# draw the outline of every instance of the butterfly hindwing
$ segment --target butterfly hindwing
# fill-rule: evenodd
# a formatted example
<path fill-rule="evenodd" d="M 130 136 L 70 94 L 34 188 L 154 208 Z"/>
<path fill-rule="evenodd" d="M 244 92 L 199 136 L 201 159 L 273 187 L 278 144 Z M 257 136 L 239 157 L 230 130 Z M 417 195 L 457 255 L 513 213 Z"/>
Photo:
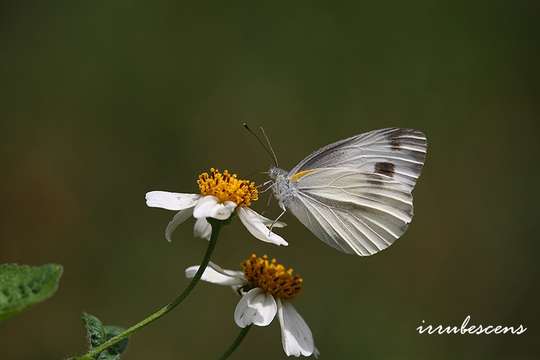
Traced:
<path fill-rule="evenodd" d="M 373 173 L 367 173 L 353 169 L 333 168 L 320 168 L 305 172 L 296 182 L 296 196 L 289 198 L 285 205 L 295 216 L 319 238 L 331 246 L 341 251 L 365 256 L 374 254 L 389 246 L 404 233 L 412 218 L 413 212 L 412 196 L 408 187 L 383 174 Z"/>

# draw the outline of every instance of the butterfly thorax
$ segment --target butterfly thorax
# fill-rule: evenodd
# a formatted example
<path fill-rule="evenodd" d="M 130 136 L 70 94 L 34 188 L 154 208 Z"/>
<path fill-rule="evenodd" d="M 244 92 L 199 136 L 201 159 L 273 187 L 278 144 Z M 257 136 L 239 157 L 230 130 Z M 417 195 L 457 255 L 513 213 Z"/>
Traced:
<path fill-rule="evenodd" d="M 295 190 L 288 176 L 288 172 L 280 168 L 274 167 L 269 168 L 269 176 L 274 182 L 272 189 L 274 195 L 279 202 L 281 207 L 287 203 L 288 199 L 292 197 L 293 193 Z"/>

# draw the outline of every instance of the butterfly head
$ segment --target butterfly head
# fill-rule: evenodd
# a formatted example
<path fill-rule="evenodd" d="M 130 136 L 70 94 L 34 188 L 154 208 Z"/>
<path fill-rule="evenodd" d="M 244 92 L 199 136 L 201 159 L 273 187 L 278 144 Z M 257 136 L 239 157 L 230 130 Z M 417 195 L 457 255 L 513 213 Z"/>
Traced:
<path fill-rule="evenodd" d="M 280 168 L 273 166 L 269 169 L 268 174 L 268 176 L 273 180 L 278 180 L 278 178 L 287 176 L 287 171 L 284 170 Z"/>

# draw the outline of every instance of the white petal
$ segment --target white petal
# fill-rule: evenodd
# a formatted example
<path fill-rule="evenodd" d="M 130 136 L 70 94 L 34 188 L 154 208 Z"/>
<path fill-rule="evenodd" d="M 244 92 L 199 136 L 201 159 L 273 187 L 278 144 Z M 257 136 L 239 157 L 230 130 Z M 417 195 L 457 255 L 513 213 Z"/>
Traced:
<path fill-rule="evenodd" d="M 206 219 L 207 218 L 200 218 L 196 220 L 194 227 L 194 237 L 202 238 L 203 239 L 210 240 L 211 235 L 212 231 L 212 228 L 210 224 Z"/>
<path fill-rule="evenodd" d="M 243 272 L 223 269 L 213 262 L 209 262 L 209 263 L 202 276 L 201 279 L 208 282 L 221 285 L 232 286 L 242 286 L 246 284 Z M 198 270 L 200 266 L 192 266 L 185 269 L 185 274 L 186 278 L 193 278 Z"/>
<path fill-rule="evenodd" d="M 282 245 L 287 246 L 288 244 L 283 238 L 278 235 L 274 233 L 269 231 L 263 220 L 265 218 L 260 215 L 251 209 L 247 207 L 240 207 L 237 211 L 239 217 L 241 221 L 250 233 L 255 237 L 260 240 L 278 245 Z"/>
<path fill-rule="evenodd" d="M 152 207 L 156 207 L 165 209 L 170 210 L 181 210 L 193 207 L 196 205 L 197 201 L 201 195 L 195 194 L 177 193 L 161 191 L 152 191 L 147 193 L 145 197 L 147 206 Z"/>
<path fill-rule="evenodd" d="M 188 209 L 181 210 L 177 212 L 173 218 L 168 224 L 165 230 L 165 237 L 169 242 L 172 241 L 172 234 L 177 227 L 191 216 L 193 212 L 193 208 L 186 208 Z"/>
<path fill-rule="evenodd" d="M 198 201 L 196 207 L 195 205 L 193 216 L 196 218 L 205 218 L 209 217 L 214 218 L 220 220 L 224 220 L 229 218 L 236 207 L 236 203 L 231 201 L 227 201 L 223 203 L 220 203 L 217 197 L 211 196 L 204 196 Z"/>
<path fill-rule="evenodd" d="M 309 356 L 315 352 L 318 357 L 318 350 L 315 349 L 313 337 L 311 331 L 303 319 L 296 310 L 293 305 L 288 302 L 282 302 L 278 298 L 278 318 L 279 318 L 282 335 L 282 343 L 285 353 L 289 356 Z"/>
<path fill-rule="evenodd" d="M 245 294 L 240 300 L 235 310 L 234 316 L 236 324 L 240 327 L 244 328 L 249 325 L 252 324 L 259 326 L 268 326 L 274 318 L 277 312 L 277 305 L 273 296 L 265 293 L 261 288 L 254 288 Z"/>

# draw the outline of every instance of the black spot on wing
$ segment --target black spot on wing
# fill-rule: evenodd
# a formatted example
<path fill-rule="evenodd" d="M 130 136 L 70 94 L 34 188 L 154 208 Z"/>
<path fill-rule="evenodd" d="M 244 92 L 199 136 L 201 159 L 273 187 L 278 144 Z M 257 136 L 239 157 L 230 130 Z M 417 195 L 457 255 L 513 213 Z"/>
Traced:
<path fill-rule="evenodd" d="M 367 182 L 368 184 L 376 186 L 383 186 L 385 183 L 382 181 L 375 179 L 368 179 Z"/>
<path fill-rule="evenodd" d="M 401 128 L 396 128 L 389 136 L 388 138 L 391 150 L 401 152 L 417 161 L 421 161 L 425 158 L 425 154 L 426 142 L 425 135 L 420 131 L 411 129 Z M 423 151 L 419 149 L 425 149 Z"/>
<path fill-rule="evenodd" d="M 401 148 L 401 142 L 399 138 L 394 138 L 390 140 L 391 149 L 395 151 L 399 151 Z"/>
<path fill-rule="evenodd" d="M 403 137 L 410 134 L 411 130 L 409 129 L 400 128 L 396 129 L 391 133 L 391 137 L 390 141 L 391 149 L 397 151 L 401 150 L 403 141 L 405 139 L 401 137 Z"/>
<path fill-rule="evenodd" d="M 390 143 L 392 151 L 393 150 L 398 151 L 402 148 L 401 147 L 402 142 L 400 138 L 401 137 L 409 132 L 407 129 L 399 128 L 394 130 L 391 134 Z"/>
<path fill-rule="evenodd" d="M 394 164 L 387 162 L 377 162 L 375 165 L 375 173 L 381 174 L 386 176 L 393 177 L 395 172 L 395 168 Z"/>

